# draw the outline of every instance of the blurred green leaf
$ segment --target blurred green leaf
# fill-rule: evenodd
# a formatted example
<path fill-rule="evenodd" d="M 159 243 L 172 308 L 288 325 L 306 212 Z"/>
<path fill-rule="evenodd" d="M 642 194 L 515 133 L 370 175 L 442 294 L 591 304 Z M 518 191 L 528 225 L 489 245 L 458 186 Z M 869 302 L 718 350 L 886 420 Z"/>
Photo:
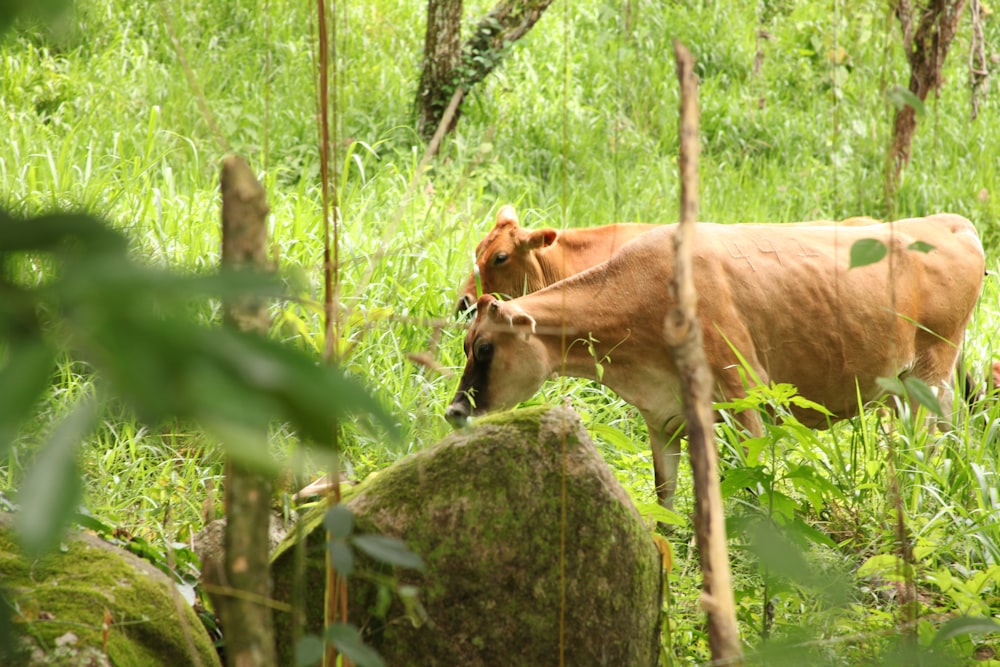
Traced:
<path fill-rule="evenodd" d="M 324 525 L 331 538 L 336 539 L 345 539 L 349 537 L 353 531 L 354 523 L 354 517 L 352 512 L 343 504 L 336 504 L 328 509 L 324 515 Z"/>
<path fill-rule="evenodd" d="M 943 417 L 944 413 L 939 401 L 931 388 L 921 379 L 911 376 L 901 381 L 896 378 L 877 378 L 876 382 L 882 387 L 889 392 L 915 402 L 934 414 Z"/>
<path fill-rule="evenodd" d="M 408 548 L 403 541 L 389 536 L 379 535 L 357 535 L 352 538 L 352 543 L 359 549 L 375 559 L 388 564 L 422 571 L 425 567 L 422 559 Z"/>
<path fill-rule="evenodd" d="M 915 110 L 917 116 L 924 116 L 926 112 L 925 104 L 919 97 L 908 89 L 897 84 L 891 88 L 886 93 L 887 97 L 898 112 L 908 105 Z"/>
<path fill-rule="evenodd" d="M 295 663 L 296 667 L 311 667 L 317 664 L 322 660 L 324 652 L 324 643 L 322 639 L 315 635 L 305 635 L 300 638 L 297 643 L 295 649 Z"/>
<path fill-rule="evenodd" d="M 82 492 L 82 483 L 77 466 L 76 457 L 79 446 L 97 423 L 95 406 L 88 400 L 77 404 L 70 413 L 55 429 L 36 457 L 21 486 L 18 498 L 20 509 L 16 517 L 16 524 L 22 545 L 26 552 L 34 556 L 41 555 L 59 543 L 63 530 L 72 517 Z"/>
<path fill-rule="evenodd" d="M 922 241 L 916 241 L 908 246 L 908 249 L 920 252 L 927 253 L 934 249 L 935 246 L 926 242 Z"/>
<path fill-rule="evenodd" d="M 11 621 L 12 614 L 15 610 L 8 599 L 8 594 L 6 589 L 0 586 L 0 658 L 13 658 L 16 644 Z"/>
<path fill-rule="evenodd" d="M 0 455 L 4 454 L 17 434 L 19 425 L 29 416 L 39 397 L 49 385 L 54 359 L 54 352 L 42 339 L 28 339 L 11 343 L 7 351 L 5 364 L 0 370 Z"/>
<path fill-rule="evenodd" d="M 908 396 L 934 414 L 944 418 L 944 412 L 937 397 L 930 387 L 922 380 L 916 377 L 910 376 L 903 381 Z"/>
<path fill-rule="evenodd" d="M 932 644 L 938 644 L 961 635 L 987 633 L 1000 633 L 1000 623 L 990 617 L 958 616 L 950 619 L 941 626 L 933 637 Z"/>
<path fill-rule="evenodd" d="M 689 522 L 680 514 L 664 507 L 657 502 L 650 502 L 648 503 L 636 503 L 636 508 L 642 518 L 658 523 L 671 525 L 686 526 Z"/>
<path fill-rule="evenodd" d="M 349 577 L 353 575 L 354 571 L 354 555 L 349 545 L 345 540 L 337 539 L 330 539 L 327 543 L 330 564 L 336 572 L 345 577 Z"/>
<path fill-rule="evenodd" d="M 39 19 L 47 22 L 51 21 L 70 6 L 70 0 L 3 0 L 0 4 L 0 35 L 12 25 L 17 18 Z"/>
<path fill-rule="evenodd" d="M 856 268 L 876 263 L 884 258 L 888 252 L 887 246 L 882 242 L 876 239 L 860 239 L 851 246 L 849 268 Z"/>
<path fill-rule="evenodd" d="M 357 667 L 385 667 L 384 661 L 372 648 L 364 644 L 356 627 L 350 624 L 334 624 L 325 627 L 324 636 L 346 657 L 353 661 Z"/>
<path fill-rule="evenodd" d="M 57 266 L 53 279 L 33 287 L 0 283 L 0 339 L 8 338 L 6 362 L 0 369 L 0 452 L 4 449 L 48 383 L 55 355 L 60 348 L 87 360 L 105 382 L 99 386 L 108 394 L 121 398 L 142 421 L 154 425 L 170 419 L 192 419 L 223 440 L 231 457 L 259 470 L 273 467 L 266 433 L 272 420 L 286 423 L 307 441 L 331 447 L 340 422 L 351 416 L 369 417 L 396 440 L 399 427 L 359 381 L 309 355 L 259 335 L 237 331 L 231 327 L 202 325 L 187 315 L 199 300 L 279 297 L 281 286 L 275 277 L 244 271 L 205 276 L 181 276 L 139 264 L 128 257 L 126 237 L 88 215 L 55 214 L 20 220 L 0 211 L 0 265 L 13 253 L 43 253 L 51 255 Z M 86 419 L 75 412 L 54 433 L 23 486 L 20 517 L 26 542 L 33 550 L 52 545 L 69 518 L 81 486 L 74 464 L 74 449 L 89 430 L 97 406 L 91 406 Z M 49 319 L 40 323 L 36 318 L 40 311 Z"/>
<path fill-rule="evenodd" d="M 124 236 L 91 216 L 83 214 L 61 213 L 43 215 L 28 219 L 18 219 L 0 210 L 0 252 L 53 252 L 90 257 L 96 254 L 113 253 L 124 254 L 127 249 L 127 242 Z"/>
<path fill-rule="evenodd" d="M 773 573 L 797 583 L 826 593 L 828 598 L 832 594 L 835 599 L 842 600 L 847 585 L 833 588 L 845 588 L 839 592 L 828 589 L 832 582 L 830 576 L 815 569 L 804 555 L 804 547 L 809 542 L 831 545 L 831 541 L 810 530 L 806 525 L 801 523 L 780 527 L 768 520 L 754 520 L 745 527 L 750 540 L 749 549 L 758 556 L 761 564 Z"/>

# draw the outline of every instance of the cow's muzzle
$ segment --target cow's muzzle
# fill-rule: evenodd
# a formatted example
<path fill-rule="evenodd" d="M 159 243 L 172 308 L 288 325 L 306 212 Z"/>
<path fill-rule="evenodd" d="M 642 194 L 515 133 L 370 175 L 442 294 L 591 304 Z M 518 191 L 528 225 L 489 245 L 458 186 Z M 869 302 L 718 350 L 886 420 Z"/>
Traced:
<path fill-rule="evenodd" d="M 470 413 L 469 407 L 467 403 L 460 401 L 455 401 L 446 408 L 445 415 L 446 420 L 455 428 L 461 428 L 468 424 Z"/>

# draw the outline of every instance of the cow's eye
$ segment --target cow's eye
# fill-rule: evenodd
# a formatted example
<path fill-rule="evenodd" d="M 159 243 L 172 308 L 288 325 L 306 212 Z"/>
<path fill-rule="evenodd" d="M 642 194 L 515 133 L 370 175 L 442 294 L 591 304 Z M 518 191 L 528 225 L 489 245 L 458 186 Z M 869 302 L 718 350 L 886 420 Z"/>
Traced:
<path fill-rule="evenodd" d="M 492 357 L 493 351 L 493 343 L 486 341 L 477 342 L 473 347 L 475 359 L 480 362 L 486 362 Z"/>
<path fill-rule="evenodd" d="M 504 263 L 508 260 L 509 256 L 506 252 L 501 252 L 494 255 L 493 262 L 494 266 L 498 266 Z"/>

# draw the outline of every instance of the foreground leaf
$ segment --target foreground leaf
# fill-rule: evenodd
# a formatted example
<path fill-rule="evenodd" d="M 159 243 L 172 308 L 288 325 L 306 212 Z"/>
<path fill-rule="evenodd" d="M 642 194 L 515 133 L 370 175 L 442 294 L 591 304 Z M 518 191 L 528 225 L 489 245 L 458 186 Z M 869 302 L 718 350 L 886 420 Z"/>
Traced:
<path fill-rule="evenodd" d="M 19 426 L 30 414 L 42 392 L 49 386 L 50 376 L 54 362 L 54 353 L 45 342 L 39 339 L 30 339 L 16 344 L 10 344 L 7 355 L 7 362 L 0 371 L 0 457 L 5 453 L 17 433 Z"/>
<path fill-rule="evenodd" d="M 295 667 L 311 667 L 317 664 L 322 660 L 324 651 L 324 643 L 322 639 L 315 635 L 305 635 L 300 638 L 297 643 L 295 649 Z"/>
<path fill-rule="evenodd" d="M 41 555 L 58 544 L 63 531 L 73 517 L 83 487 L 77 466 L 76 456 L 79 445 L 96 425 L 96 412 L 92 403 L 86 401 L 77 405 L 73 410 L 55 429 L 37 456 L 20 488 L 19 499 L 20 509 L 16 516 L 16 523 L 23 548 L 33 556 Z"/>
<path fill-rule="evenodd" d="M 904 385 L 911 400 L 915 401 L 929 411 L 941 417 L 944 417 L 944 412 L 937 397 L 931 388 L 923 381 L 918 378 L 910 376 L 904 380 Z"/>
<path fill-rule="evenodd" d="M 424 567 L 423 559 L 409 549 L 403 541 L 392 537 L 380 535 L 359 535 L 352 538 L 353 544 L 358 548 L 377 560 L 388 564 L 422 571 Z"/>
<path fill-rule="evenodd" d="M 385 667 L 385 663 L 375 650 L 363 643 L 356 627 L 350 624 L 333 624 L 325 628 L 324 634 L 327 640 L 333 643 L 339 652 L 354 662 L 357 667 Z"/>
<path fill-rule="evenodd" d="M 1000 633 L 1000 623 L 989 617 L 960 616 L 950 619 L 939 628 L 932 640 L 932 644 L 938 644 L 961 635 L 983 633 Z"/>

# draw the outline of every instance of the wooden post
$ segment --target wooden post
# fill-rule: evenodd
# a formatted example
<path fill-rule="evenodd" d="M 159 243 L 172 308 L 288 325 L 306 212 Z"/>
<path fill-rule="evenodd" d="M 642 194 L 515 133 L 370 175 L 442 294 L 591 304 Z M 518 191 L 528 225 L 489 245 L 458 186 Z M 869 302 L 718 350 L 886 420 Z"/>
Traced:
<path fill-rule="evenodd" d="M 665 336 L 674 356 L 682 382 L 683 398 L 695 492 L 695 528 L 703 580 L 702 604 L 707 614 L 709 639 L 713 662 L 728 665 L 743 665 L 743 659 L 736 619 L 728 557 L 723 507 L 717 468 L 717 453 L 714 440 L 711 400 L 714 380 L 705 359 L 699 322 L 696 316 L 697 294 L 694 286 L 691 248 L 695 231 L 697 208 L 699 142 L 698 137 L 699 113 L 697 101 L 697 79 L 693 72 L 693 57 L 683 45 L 675 40 L 674 45 L 681 91 L 680 114 L 680 134 L 681 216 L 675 240 L 676 263 L 674 289 L 677 305 L 665 318 Z"/>
<path fill-rule="evenodd" d="M 213 598 L 221 618 L 226 640 L 227 665 L 243 667 L 269 667 L 277 663 L 273 633 L 272 610 L 267 604 L 270 594 L 268 541 L 272 480 L 231 460 L 226 463 L 225 488 L 225 511 L 226 515 L 224 584 L 232 594 L 221 593 Z M 227 270 L 268 271 L 270 267 L 267 257 L 267 237 L 266 216 L 269 211 L 264 190 L 247 164 L 239 157 L 229 156 L 223 162 L 221 178 L 223 238 L 222 243 L 222 263 Z M 261 299 L 245 298 L 225 304 L 225 325 L 266 334 L 270 325 L 265 303 Z"/>

